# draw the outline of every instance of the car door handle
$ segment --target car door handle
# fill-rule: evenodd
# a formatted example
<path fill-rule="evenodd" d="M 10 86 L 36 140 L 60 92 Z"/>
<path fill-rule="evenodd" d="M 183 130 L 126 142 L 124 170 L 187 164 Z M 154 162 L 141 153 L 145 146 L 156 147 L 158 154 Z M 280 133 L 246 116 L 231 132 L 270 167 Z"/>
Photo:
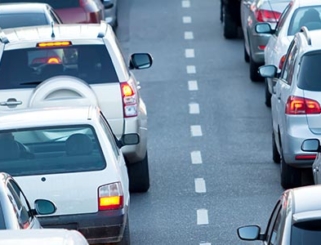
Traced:
<path fill-rule="evenodd" d="M 9 100 L 0 102 L 0 106 L 14 106 L 21 105 L 22 103 L 22 101 L 13 100 L 7 99 Z"/>

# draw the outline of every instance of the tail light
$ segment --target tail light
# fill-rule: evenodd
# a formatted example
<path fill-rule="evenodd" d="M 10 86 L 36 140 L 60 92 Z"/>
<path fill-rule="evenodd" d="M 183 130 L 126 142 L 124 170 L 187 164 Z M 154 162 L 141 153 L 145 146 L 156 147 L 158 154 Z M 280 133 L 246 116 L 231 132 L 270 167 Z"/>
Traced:
<path fill-rule="evenodd" d="M 266 46 L 264 45 L 260 45 L 257 47 L 261 50 L 264 50 Z"/>
<path fill-rule="evenodd" d="M 279 19 L 281 15 L 281 13 L 275 11 L 265 10 L 257 9 L 255 12 L 255 16 L 258 22 L 267 22 L 274 23 L 278 22 Z"/>
<path fill-rule="evenodd" d="M 285 112 L 287 114 L 293 115 L 308 114 L 320 114 L 321 112 L 320 104 L 317 101 L 305 98 L 294 96 L 290 96 L 287 101 Z"/>
<path fill-rule="evenodd" d="M 311 154 L 309 155 L 296 155 L 295 158 L 297 160 L 315 160 L 316 156 L 316 154 Z"/>
<path fill-rule="evenodd" d="M 99 187 L 98 192 L 98 210 L 100 211 L 109 210 L 113 210 L 122 208 L 124 206 L 123 201 L 123 193 L 122 188 L 120 182 L 104 185 Z"/>
<path fill-rule="evenodd" d="M 137 111 L 137 96 L 134 90 L 131 85 L 127 82 L 123 82 L 120 86 L 121 86 L 121 90 L 123 101 L 124 118 L 125 117 L 133 117 L 137 116 L 138 112 Z"/>

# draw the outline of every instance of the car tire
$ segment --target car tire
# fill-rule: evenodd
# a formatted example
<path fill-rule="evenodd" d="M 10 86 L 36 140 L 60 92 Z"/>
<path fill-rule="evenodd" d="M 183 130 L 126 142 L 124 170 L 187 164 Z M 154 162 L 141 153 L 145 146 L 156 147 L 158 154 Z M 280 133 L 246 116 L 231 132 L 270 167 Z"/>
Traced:
<path fill-rule="evenodd" d="M 121 241 L 117 243 L 112 243 L 107 245 L 130 245 L 130 233 L 129 226 L 128 217 L 127 220 L 125 228 L 123 233 L 123 237 Z"/>
<path fill-rule="evenodd" d="M 246 50 L 245 45 L 244 46 L 244 60 L 247 64 L 248 62 L 249 64 L 250 58 Z"/>
<path fill-rule="evenodd" d="M 274 163 L 280 163 L 281 159 L 281 158 L 276 145 L 274 132 L 272 132 L 272 156 Z"/>
<path fill-rule="evenodd" d="M 252 82 L 255 82 L 262 81 L 262 78 L 258 72 L 258 68 L 259 68 L 261 64 L 255 62 L 251 57 L 252 56 L 249 56 L 249 60 L 250 66 L 249 64 L 250 78 Z"/>
<path fill-rule="evenodd" d="M 282 156 L 280 160 L 281 170 L 281 186 L 285 189 L 293 188 L 298 187 L 301 185 L 301 173 L 300 169 L 292 167 L 286 163 L 283 157 Z"/>
<path fill-rule="evenodd" d="M 271 99 L 272 95 L 269 90 L 268 86 L 268 82 L 266 81 L 265 81 L 265 105 L 270 108 L 271 106 Z"/>
<path fill-rule="evenodd" d="M 237 23 L 234 22 L 231 17 L 229 13 L 227 12 L 225 7 L 223 5 L 223 27 L 224 37 L 227 39 L 234 39 L 238 37 L 238 28 Z"/>
<path fill-rule="evenodd" d="M 149 172 L 148 161 L 148 155 L 147 152 L 145 157 L 142 161 L 134 163 L 128 164 L 127 165 L 129 180 L 129 188 L 130 192 L 146 192 L 149 190 L 150 184 Z"/>

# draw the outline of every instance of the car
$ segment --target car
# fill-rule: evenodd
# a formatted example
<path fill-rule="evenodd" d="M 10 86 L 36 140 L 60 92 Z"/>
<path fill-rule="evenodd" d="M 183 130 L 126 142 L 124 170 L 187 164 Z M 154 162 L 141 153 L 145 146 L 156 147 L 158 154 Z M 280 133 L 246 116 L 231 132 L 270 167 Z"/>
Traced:
<path fill-rule="evenodd" d="M 284 191 L 278 200 L 270 216 L 265 232 L 261 232 L 261 227 L 257 225 L 251 225 L 239 227 L 237 230 L 238 237 L 243 240 L 248 241 L 253 241 L 257 240 L 262 242 L 262 244 L 285 245 L 304 245 L 302 244 L 316 245 L 320 243 L 321 235 L 321 228 L 320 230 L 321 218 L 320 214 L 321 212 L 321 185 L 311 185 L 309 186 L 295 188 Z"/>
<path fill-rule="evenodd" d="M 66 245 L 71 244 L 84 245 L 88 245 L 87 241 L 82 234 L 75 230 L 59 229 L 37 229 L 32 230 L 8 230 L 0 231 L 0 245 L 15 245 L 19 244 L 30 245 L 43 245 L 44 243 L 47 245 Z"/>
<path fill-rule="evenodd" d="M 108 122 L 99 108 L 91 104 L 89 100 L 69 96 L 59 100 L 46 99 L 41 103 L 33 107 L 19 110 L 0 112 L 0 144 L 11 148 L 1 148 L 0 169 L 12 175 L 22 188 L 30 200 L 34 200 L 39 196 L 49 199 L 56 204 L 57 210 L 53 215 L 38 216 L 40 222 L 44 228 L 56 228 L 75 229 L 82 233 L 90 244 L 103 243 L 130 244 L 129 223 L 129 208 L 130 200 L 128 175 L 124 157 L 120 150 L 121 146 L 137 144 L 140 137 L 136 134 L 125 134 L 119 141 L 113 134 Z M 82 106 L 66 106 L 68 101 L 74 100 Z"/>
<path fill-rule="evenodd" d="M 93 99 L 93 103 L 97 102 L 110 124 L 115 134 L 119 140 L 124 134 L 137 133 L 140 137 L 139 144 L 126 146 L 121 149 L 125 157 L 130 179 L 130 191 L 135 192 L 147 192 L 150 186 L 147 144 L 147 109 L 140 93 L 138 83 L 132 71 L 136 69 L 145 69 L 151 67 L 153 59 L 149 53 L 135 53 L 131 55 L 127 66 L 116 36 L 111 26 L 103 21 L 99 24 L 69 24 L 57 25 L 53 27 L 47 26 L 29 27 L 3 30 L 0 45 L 4 51 L 0 54 L 0 110 L 14 110 L 29 107 L 31 102 L 37 100 L 45 95 L 53 99 L 63 97 L 69 94 L 76 95 L 80 97 L 88 95 Z M 53 76 L 63 76 L 63 80 L 50 83 L 40 84 Z M 74 81 L 73 76 L 88 84 L 84 86 L 81 82 Z"/>
<path fill-rule="evenodd" d="M 30 26 L 44 25 L 57 24 L 62 24 L 61 20 L 57 14 L 50 5 L 46 4 L 38 3 L 0 3 L 0 29 L 10 28 Z"/>
<path fill-rule="evenodd" d="M 16 181 L 9 174 L 4 172 L 0 172 L 0 230 L 20 230 L 41 229 L 42 227 L 37 217 L 39 215 L 53 214 L 56 210 L 55 205 L 51 201 L 39 198 L 39 196 L 35 199 L 34 204 L 34 208 L 31 207 L 27 198 L 22 190 Z M 8 146 L 1 145 L 1 151 L 10 150 L 10 147 Z M 1 154 L 0 161 L 3 161 L 3 156 Z M 4 244 L 1 241 L 0 244 Z"/>
<path fill-rule="evenodd" d="M 281 164 L 281 185 L 285 188 L 297 187 L 301 185 L 301 179 L 302 169 L 310 169 L 315 159 L 315 155 L 302 150 L 301 146 L 305 139 L 321 139 L 320 133 L 321 131 L 321 101 L 320 97 L 321 93 L 321 88 L 319 80 L 321 73 L 319 66 L 321 59 L 321 30 L 317 30 L 309 31 L 306 27 L 302 27 L 302 31 L 297 33 L 290 44 L 281 73 L 278 73 L 278 68 L 273 65 L 266 65 L 259 68 L 259 72 L 263 77 L 276 79 L 276 83 L 274 87 L 271 102 L 272 128 L 272 151 L 273 161 Z"/>
<path fill-rule="evenodd" d="M 118 10 L 117 5 L 117 0 L 101 0 L 104 2 L 102 2 L 104 6 L 105 19 L 106 23 L 110 24 L 114 29 L 114 30 L 116 29 L 118 25 L 117 14 Z"/>
<path fill-rule="evenodd" d="M 315 139 L 308 139 L 304 141 L 303 142 L 301 148 L 302 150 L 311 154 L 316 154 L 316 157 L 314 161 L 312 166 L 312 170 L 314 182 L 316 184 L 321 184 L 321 150 L 320 141 L 321 140 L 313 138 Z"/>
<path fill-rule="evenodd" d="M 321 20 L 320 16 L 321 12 L 321 5 L 319 0 L 293 0 L 288 5 L 283 12 L 275 29 L 268 23 L 258 23 L 256 26 L 256 32 L 262 35 L 271 35 L 271 36 L 264 50 L 264 62 L 266 65 L 273 64 L 280 70 L 290 43 L 295 35 L 300 29 L 302 26 L 306 26 L 310 30 L 321 29 Z M 271 79 L 267 78 L 265 81 L 265 103 L 267 107 L 271 107 L 271 98 L 273 85 L 276 83 Z"/>
<path fill-rule="evenodd" d="M 234 39 L 238 37 L 238 30 L 240 26 L 241 28 L 240 10 L 240 6 L 241 0 L 220 0 L 220 21 L 222 22 L 223 26 L 223 34 L 226 39 Z"/>
<path fill-rule="evenodd" d="M 258 33 L 254 30 L 257 23 L 265 22 L 270 24 L 271 28 L 275 28 L 276 24 L 280 18 L 281 14 L 290 1 L 291 0 L 254 0 L 250 1 L 246 0 L 243 0 L 241 4 L 241 20 L 242 28 L 244 39 L 244 58 L 246 62 L 249 62 L 249 73 L 251 81 L 255 82 L 263 80 L 262 79 L 258 72 L 258 67 L 264 64 L 264 51 L 270 37 L 270 34 L 262 33 Z"/>
<path fill-rule="evenodd" d="M 28 0 L 14 0 L 16 2 L 22 3 L 31 2 L 46 3 L 53 7 L 61 19 L 63 23 L 100 23 L 100 21 L 105 19 L 104 12 L 104 6 L 100 0 L 65 0 L 61 1 L 53 0 L 36 0 L 32 1 Z M 14 1 L 12 0 L 0 0 L 0 3 L 11 3 Z"/>

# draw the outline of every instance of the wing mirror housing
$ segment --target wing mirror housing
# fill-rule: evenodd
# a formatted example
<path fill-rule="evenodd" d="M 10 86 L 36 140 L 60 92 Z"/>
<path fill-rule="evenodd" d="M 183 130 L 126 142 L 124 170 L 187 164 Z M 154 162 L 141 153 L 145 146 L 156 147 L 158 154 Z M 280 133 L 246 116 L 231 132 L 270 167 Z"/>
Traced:
<path fill-rule="evenodd" d="M 274 31 L 269 23 L 259 23 L 255 25 L 255 29 L 256 33 L 261 34 L 272 34 L 276 31 L 275 30 Z"/>
<path fill-rule="evenodd" d="M 307 152 L 320 152 L 320 141 L 317 139 L 306 139 L 308 140 L 304 140 L 301 146 L 301 150 Z"/>
<path fill-rule="evenodd" d="M 277 68 L 273 65 L 263 65 L 265 66 L 260 66 L 258 69 L 259 74 L 263 77 L 266 78 L 274 78 L 277 74 Z"/>
<path fill-rule="evenodd" d="M 239 227 L 237 230 L 238 237 L 242 240 L 248 241 L 261 240 L 260 235 L 261 229 L 259 226 L 255 225 L 249 225 L 251 226 L 247 226 Z"/>
<path fill-rule="evenodd" d="M 34 205 L 35 209 L 33 210 L 32 210 L 34 215 L 47 215 L 55 213 L 57 209 L 54 203 L 48 200 L 42 199 L 37 199 L 36 201 L 35 199 Z"/>
<path fill-rule="evenodd" d="M 132 54 L 130 58 L 129 68 L 132 69 L 146 69 L 151 67 L 153 62 L 153 59 L 151 55 L 147 53 L 134 53 L 136 54 Z"/>
<path fill-rule="evenodd" d="M 118 147 L 121 148 L 124 146 L 129 145 L 135 145 L 139 143 L 140 142 L 140 138 L 138 134 L 134 133 L 130 133 L 132 134 L 126 134 L 121 137 L 121 139 L 116 141 Z"/>
<path fill-rule="evenodd" d="M 109 0 L 101 0 L 103 5 L 105 9 L 109 9 L 113 7 L 114 5 L 115 4 L 111 1 Z"/>

